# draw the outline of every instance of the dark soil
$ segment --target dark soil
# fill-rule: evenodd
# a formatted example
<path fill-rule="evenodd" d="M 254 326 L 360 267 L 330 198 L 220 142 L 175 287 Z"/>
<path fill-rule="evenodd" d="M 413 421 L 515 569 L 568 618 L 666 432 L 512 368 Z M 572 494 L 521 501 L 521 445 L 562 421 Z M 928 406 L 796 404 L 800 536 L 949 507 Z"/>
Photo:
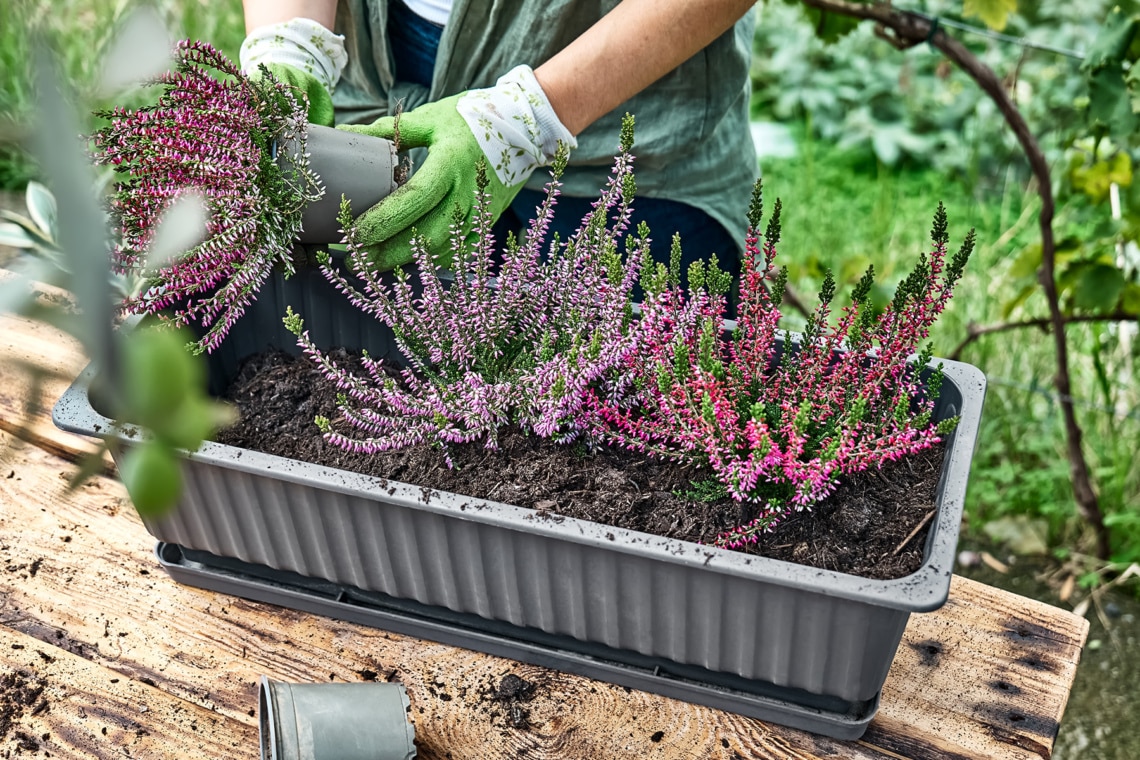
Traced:
<path fill-rule="evenodd" d="M 312 419 L 318 414 L 336 420 L 336 391 L 308 359 L 273 351 L 247 360 L 226 396 L 240 408 L 241 421 L 215 437 L 221 443 L 490 500 L 663 536 L 706 543 L 739 522 L 739 506 L 727 498 L 705 502 L 687 497 L 699 483 L 710 481 L 708 472 L 608 447 L 592 453 L 583 446 L 561 446 L 508 429 L 500 435 L 498 450 L 487 450 L 482 443 L 453 446 L 454 470 L 447 467 L 439 450 L 426 446 L 376 454 L 352 454 L 325 443 Z M 944 451 L 940 446 L 850 478 L 827 500 L 809 512 L 790 517 L 760 541 L 742 551 L 805 565 L 879 579 L 899 578 L 920 567 Z M 350 360 L 343 352 L 337 359 Z"/>
<path fill-rule="evenodd" d="M 36 715 L 48 708 L 47 702 L 42 697 L 46 684 L 35 675 L 24 671 L 13 670 L 0 677 L 0 741 L 12 733 L 12 740 L 18 749 L 33 752 L 39 749 L 39 740 L 18 729 L 18 723 L 26 711 Z"/>
<path fill-rule="evenodd" d="M 484 699 L 499 703 L 506 709 L 506 717 L 511 726 L 516 729 L 525 729 L 529 727 L 529 710 L 522 705 L 534 699 L 536 692 L 536 684 L 511 673 L 503 677 L 496 688 L 484 695 Z"/>

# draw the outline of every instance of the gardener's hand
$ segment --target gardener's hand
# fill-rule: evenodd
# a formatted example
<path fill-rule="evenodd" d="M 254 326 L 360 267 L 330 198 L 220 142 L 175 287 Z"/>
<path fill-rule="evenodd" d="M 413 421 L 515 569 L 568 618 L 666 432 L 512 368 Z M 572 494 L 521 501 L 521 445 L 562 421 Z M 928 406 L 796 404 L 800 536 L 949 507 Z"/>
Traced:
<path fill-rule="evenodd" d="M 333 33 L 317 22 L 304 18 L 294 18 L 288 21 L 254 29 L 244 41 L 240 51 L 241 69 L 253 78 L 259 78 L 262 64 L 278 80 L 292 87 L 308 100 L 308 122 L 331 127 L 334 121 L 331 93 L 347 61 L 343 37 Z"/>
<path fill-rule="evenodd" d="M 357 218 L 357 240 L 368 250 L 381 270 L 405 264 L 412 259 L 409 245 L 413 232 L 427 239 L 430 251 L 446 256 L 450 248 L 449 229 L 458 206 L 469 228 L 475 199 L 476 167 L 479 161 L 487 163 L 491 212 L 495 220 L 507 207 L 535 169 L 552 161 L 559 143 L 576 148 L 575 136 L 561 123 L 529 66 L 519 66 L 500 78 L 494 87 L 470 91 L 419 107 L 399 117 L 399 148 L 427 147 L 429 156 L 406 184 Z M 396 137 L 396 119 L 386 116 L 369 125 L 340 127 L 359 133 L 392 139 Z"/>

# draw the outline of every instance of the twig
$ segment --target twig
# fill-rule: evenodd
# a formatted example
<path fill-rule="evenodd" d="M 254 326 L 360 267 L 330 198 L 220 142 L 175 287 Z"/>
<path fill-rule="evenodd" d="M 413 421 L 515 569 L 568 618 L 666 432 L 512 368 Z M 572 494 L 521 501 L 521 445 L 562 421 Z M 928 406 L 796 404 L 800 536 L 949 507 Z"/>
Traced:
<path fill-rule="evenodd" d="M 998 323 L 991 325 L 979 325 L 972 323 L 967 326 L 967 336 L 945 357 L 952 360 L 957 360 L 964 349 L 979 338 L 989 334 L 997 333 L 1031 327 L 1041 328 L 1045 333 L 1052 324 L 1052 317 L 1036 318 L 1013 322 Z M 1063 317 L 1063 324 L 1083 323 L 1107 321 L 1140 321 L 1140 314 L 1134 314 L 1126 312 L 1114 312 L 1109 314 L 1091 315 L 1067 315 Z"/>
<path fill-rule="evenodd" d="M 1052 225 L 1055 207 L 1048 165 L 1040 146 L 998 76 L 963 45 L 929 20 L 913 13 L 898 10 L 885 2 L 864 4 L 841 0 L 802 0 L 805 5 L 824 11 L 877 22 L 875 34 L 901 50 L 927 43 L 939 50 L 974 80 L 995 103 L 1018 140 L 1028 159 L 1042 203 L 1039 219 L 1042 248 L 1042 264 L 1037 274 L 1048 302 L 1055 347 L 1057 371 L 1053 381 L 1061 400 L 1073 488 L 1078 510 L 1084 520 L 1091 525 L 1096 535 L 1098 556 L 1106 560 L 1110 554 L 1109 536 L 1082 449 L 1082 434 L 1072 405 L 1067 342 L 1055 278 L 1055 242 Z"/>
<path fill-rule="evenodd" d="M 406 154 L 398 163 L 394 170 L 393 180 L 397 187 L 401 186 L 407 182 L 412 168 L 410 157 Z M 401 150 L 402 144 L 400 129 L 400 123 L 403 113 L 403 99 L 397 101 L 394 111 L 393 126 L 393 143 L 394 149 L 397 153 Z"/>
<path fill-rule="evenodd" d="M 900 544 L 896 546 L 894 550 L 883 557 L 894 557 L 929 523 L 937 511 L 932 509 L 924 518 L 903 540 Z"/>

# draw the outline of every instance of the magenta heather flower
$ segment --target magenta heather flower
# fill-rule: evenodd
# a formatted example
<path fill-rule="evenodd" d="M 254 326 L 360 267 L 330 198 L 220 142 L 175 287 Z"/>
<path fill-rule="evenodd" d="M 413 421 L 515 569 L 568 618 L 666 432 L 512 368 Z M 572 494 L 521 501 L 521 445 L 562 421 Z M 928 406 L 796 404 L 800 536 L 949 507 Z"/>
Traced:
<path fill-rule="evenodd" d="M 361 282 L 359 288 L 341 273 L 326 254 L 321 260 L 322 272 L 359 308 L 391 329 L 406 366 L 364 356 L 365 377 L 351 372 L 313 344 L 297 315 L 290 313 L 285 322 L 299 337 L 300 345 L 342 392 L 338 410 L 344 426 L 318 419 L 328 441 L 349 450 L 371 452 L 427 443 L 443 446 L 482 440 L 493 449 L 499 429 L 513 423 L 536 435 L 566 443 L 590 428 L 584 408 L 587 388 L 623 363 L 630 348 L 631 294 L 642 258 L 648 255 L 648 231 L 626 238 L 625 262 L 617 247 L 629 224 L 633 190 L 632 117 L 623 124 L 621 148 L 609 182 L 579 230 L 567 241 L 545 241 L 567 155 L 559 151 L 545 198 L 521 243 L 510 239 L 496 275 L 493 268 L 497 247 L 493 237 L 485 167 L 479 166 L 476 212 L 470 232 L 453 223 L 449 258 L 455 278 L 448 284 L 436 273 L 440 261 L 432 257 L 421 240 L 413 240 L 415 276 L 399 268 L 392 277 L 381 277 L 354 239 L 349 210 L 345 203 L 341 217 L 349 250 L 348 266 Z"/>
<path fill-rule="evenodd" d="M 940 367 L 927 372 L 932 353 L 928 345 L 914 360 L 912 354 L 946 304 L 974 245 L 973 231 L 947 266 L 946 215 L 941 203 L 934 219 L 931 250 L 899 286 L 892 303 L 877 317 L 868 298 L 873 274 L 870 269 L 853 290 L 852 302 L 831 322 L 835 283 L 828 272 L 816 307 L 798 341 L 788 334 L 778 357 L 777 328 L 787 271 L 773 268 L 780 233 L 778 200 L 760 246 L 761 194 L 758 182 L 751 205 L 736 327 L 731 333 L 722 329 L 728 278 L 715 267 L 693 266 L 688 294 L 679 287 L 679 273 L 661 268 L 641 274 L 646 297 L 636 329 L 637 349 L 626 354 L 625 372 L 615 383 L 608 398 L 593 401 L 602 437 L 637 451 L 707 465 L 732 498 L 742 504 L 742 525 L 718 538 L 717 544 L 734 548 L 755 540 L 791 512 L 803 510 L 832 493 L 840 476 L 878 466 L 933 445 L 956 424 L 956 418 L 931 426 L 931 417 L 942 379 Z"/>
<path fill-rule="evenodd" d="M 170 308 L 174 325 L 198 325 L 205 331 L 195 348 L 212 352 L 251 302 L 275 265 L 293 273 L 292 246 L 300 227 L 301 210 L 322 194 L 305 152 L 305 103 L 287 86 L 263 71 L 259 79 L 248 78 L 230 61 L 208 44 L 183 40 L 175 47 L 176 68 L 154 82 L 164 88 L 156 104 L 131 111 L 120 108 L 98 114 L 111 122 L 94 135 L 95 163 L 112 167 L 119 177 L 110 206 L 120 235 L 111 255 L 118 271 L 145 277 L 144 291 L 121 304 L 125 312 L 157 314 Z M 165 264 L 151 266 L 147 259 L 163 214 L 185 193 L 197 193 L 205 200 L 209 218 L 203 241 Z"/>

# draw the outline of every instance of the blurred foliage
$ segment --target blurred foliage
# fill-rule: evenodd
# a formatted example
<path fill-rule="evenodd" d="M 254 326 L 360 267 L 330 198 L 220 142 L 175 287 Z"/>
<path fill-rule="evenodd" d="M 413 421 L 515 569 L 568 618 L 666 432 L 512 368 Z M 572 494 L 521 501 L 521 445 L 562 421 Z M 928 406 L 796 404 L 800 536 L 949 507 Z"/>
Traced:
<path fill-rule="evenodd" d="M 1140 381 L 1136 317 L 1140 315 L 1140 184 L 1132 181 L 1140 138 L 1140 19 L 1137 1 L 913 0 L 895 8 L 973 24 L 980 34 L 944 27 L 1001 77 L 1049 161 L 1055 200 L 1056 278 L 1064 317 L 1082 321 L 1067 327 L 1070 372 L 1085 452 L 1118 561 L 1140 560 L 1140 460 L 1134 455 L 1140 435 Z M 924 177 L 929 166 L 944 178 L 961 179 L 983 208 L 1001 209 L 989 250 L 982 230 L 984 280 L 958 300 L 960 338 L 974 324 L 1034 321 L 1049 315 L 1038 275 L 1043 260 L 1036 216 L 1039 207 L 1022 150 L 992 101 L 976 84 L 927 44 L 901 52 L 875 37 L 872 25 L 822 16 L 793 0 L 768 0 L 761 6 L 753 68 L 753 117 L 802 124 L 808 136 L 867 157 L 877 176 Z M 1035 328 L 991 334 L 970 345 L 964 358 L 984 368 L 991 381 L 981 440 L 971 476 L 970 516 L 973 525 L 1023 514 L 1044 519 L 1053 542 L 1088 548 L 1088 531 L 1075 513 L 1060 406 L 1051 385 L 1057 369 L 1051 336 Z M 864 218 L 866 201 L 852 188 L 829 210 L 830 188 L 812 191 L 812 236 L 821 236 L 822 221 L 838 214 L 849 226 L 823 257 L 862 258 L 857 242 L 864 228 L 884 225 Z M 983 24 L 1014 38 L 997 39 Z M 871 184 L 862 192 L 874 198 L 881 192 Z M 881 205 L 872 211 L 875 221 L 890 207 Z M 810 247 L 802 266 L 814 267 Z M 1054 51 L 1035 49 L 1019 41 L 1051 47 Z M 895 260 L 889 239 L 885 259 Z M 952 317 L 940 329 L 955 328 Z"/>
<path fill-rule="evenodd" d="M 112 33 L 132 11 L 144 6 L 156 9 L 173 39 L 188 38 L 209 40 L 224 53 L 235 60 L 245 33 L 240 0 L 50 0 L 5 0 L 0 35 L 0 189 L 20 189 L 39 174 L 30 156 L 16 145 L 25 135 L 33 107 L 31 39 L 36 35 L 42 36 L 51 47 L 62 76 L 74 92 L 92 93 L 100 75 L 100 66 L 111 43 Z M 107 103 L 89 103 L 93 108 Z M 91 131 L 89 122 L 83 130 Z"/>
<path fill-rule="evenodd" d="M 857 148 L 840 148 L 829 142 L 798 134 L 798 155 L 787 159 L 761 158 L 765 187 L 782 199 L 782 237 L 791 284 L 807 294 L 813 291 L 827 269 L 832 271 L 840 288 L 853 286 L 872 263 L 877 275 L 871 298 L 880 306 L 885 305 L 897 283 L 910 270 L 914 257 L 930 243 L 926 226 L 933 208 L 942 200 L 948 211 L 951 238 L 961 239 L 969 229 L 976 228 L 980 242 L 992 242 L 1002 233 L 1000 203 L 984 201 L 962 182 L 949 182 L 938 170 L 912 167 L 904 170 L 882 164 Z M 956 326 L 951 332 L 938 329 L 935 349 L 945 354 L 957 343 L 961 321 L 953 319 L 956 301 L 971 298 L 971 271 L 993 265 L 993 261 L 972 260 L 958 298 L 952 300 L 943 318 Z M 1016 215 L 1020 210 L 1021 197 L 1013 199 L 1006 212 Z M 797 327 L 795 313 L 787 315 L 788 327 Z"/>
<path fill-rule="evenodd" d="M 805 14 L 796 0 L 767 0 L 760 7 L 752 70 L 753 90 L 752 110 L 754 118 L 807 123 L 813 135 L 847 148 L 866 149 L 886 164 L 929 165 L 976 184 L 991 185 L 1009 163 L 1025 166 L 1023 154 L 990 98 L 965 74 L 954 67 L 938 50 L 923 44 L 902 53 L 875 37 L 872 24 L 847 25 L 846 33 L 829 42 L 817 34 L 818 15 Z M 947 29 L 1008 82 L 1016 102 L 1051 159 L 1064 148 L 1066 132 L 1084 123 L 1080 106 L 1085 86 L 1078 59 Z M 1044 0 L 1038 3 L 1021 3 L 1021 12 L 1010 16 L 1003 33 L 1058 48 L 1084 50 L 1092 44 L 1111 5 L 1108 0 L 1087 0 L 1077 4 L 1062 0 Z M 963 0 L 914 0 L 898 7 L 978 24 L 966 17 Z"/>

